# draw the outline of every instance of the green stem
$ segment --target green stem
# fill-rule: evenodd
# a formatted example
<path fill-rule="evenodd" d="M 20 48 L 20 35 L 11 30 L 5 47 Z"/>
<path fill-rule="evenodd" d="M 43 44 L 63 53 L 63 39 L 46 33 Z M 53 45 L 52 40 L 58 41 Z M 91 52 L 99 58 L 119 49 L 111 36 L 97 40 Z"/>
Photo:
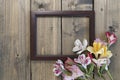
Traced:
<path fill-rule="evenodd" d="M 102 80 L 106 80 L 104 76 L 102 74 L 101 77 L 104 79 Z"/>
<path fill-rule="evenodd" d="M 111 80 L 113 80 L 113 79 L 108 69 L 107 72 Z"/>
<path fill-rule="evenodd" d="M 93 76 L 92 78 L 91 76 L 91 80 L 94 80 Z"/>
<path fill-rule="evenodd" d="M 89 80 L 86 78 L 85 76 L 85 80 Z"/>

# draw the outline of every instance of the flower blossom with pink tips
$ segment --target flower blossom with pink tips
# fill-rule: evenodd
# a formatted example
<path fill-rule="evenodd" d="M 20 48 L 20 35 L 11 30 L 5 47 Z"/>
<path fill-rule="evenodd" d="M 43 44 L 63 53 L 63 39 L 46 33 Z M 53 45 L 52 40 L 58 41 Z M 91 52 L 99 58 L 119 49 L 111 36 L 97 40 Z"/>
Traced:
<path fill-rule="evenodd" d="M 117 39 L 116 35 L 114 33 L 106 32 L 106 36 L 108 39 L 109 46 L 110 46 L 115 43 L 116 43 Z"/>
<path fill-rule="evenodd" d="M 85 54 L 81 54 L 83 55 L 79 55 L 77 59 L 75 58 L 74 60 L 75 62 L 81 64 L 86 70 L 87 66 L 88 65 L 91 63 L 91 58 L 89 56 L 87 57 L 86 58 Z"/>
<path fill-rule="evenodd" d="M 61 75 L 64 69 L 63 62 L 60 60 L 56 61 L 56 64 L 54 64 L 54 68 L 53 71 L 56 76 L 57 76 Z"/>
<path fill-rule="evenodd" d="M 110 59 L 108 58 L 103 58 L 96 60 L 97 59 L 92 59 L 92 61 L 98 66 L 96 67 L 100 67 L 105 64 L 106 64 L 105 69 L 108 70 L 108 67 L 110 63 Z"/>

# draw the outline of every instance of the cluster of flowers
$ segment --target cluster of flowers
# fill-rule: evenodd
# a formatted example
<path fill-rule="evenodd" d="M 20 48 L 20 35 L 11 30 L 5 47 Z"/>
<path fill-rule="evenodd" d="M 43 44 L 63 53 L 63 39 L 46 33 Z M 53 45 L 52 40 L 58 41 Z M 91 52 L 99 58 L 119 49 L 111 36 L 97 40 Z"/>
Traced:
<path fill-rule="evenodd" d="M 62 76 L 62 79 L 65 80 L 94 80 L 93 75 L 95 72 L 96 71 L 99 77 L 105 79 L 103 75 L 106 71 L 107 72 L 111 80 L 113 80 L 113 79 L 108 69 L 108 67 L 110 63 L 110 58 L 112 57 L 112 53 L 109 49 L 109 47 L 117 41 L 117 38 L 114 33 L 110 32 L 106 32 L 107 42 L 103 41 L 99 39 L 97 39 L 93 42 L 93 46 L 88 46 L 88 43 L 86 39 L 83 40 L 83 44 L 78 38 L 74 43 L 75 47 L 73 49 L 73 53 L 74 51 L 77 55 L 78 53 L 78 58 L 70 59 L 72 58 L 67 58 L 67 60 L 63 62 L 63 61 L 59 60 L 58 59 L 54 65 L 54 67 L 53 71 L 56 76 Z"/>

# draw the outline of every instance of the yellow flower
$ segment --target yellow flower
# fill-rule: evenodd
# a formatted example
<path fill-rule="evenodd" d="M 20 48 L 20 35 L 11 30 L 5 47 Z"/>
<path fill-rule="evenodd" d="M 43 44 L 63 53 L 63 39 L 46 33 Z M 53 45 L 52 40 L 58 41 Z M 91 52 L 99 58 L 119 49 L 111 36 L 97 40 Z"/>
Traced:
<path fill-rule="evenodd" d="M 87 49 L 88 51 L 94 54 L 97 59 L 98 57 L 99 53 L 100 55 L 99 59 L 100 58 L 107 58 L 105 57 L 109 58 L 113 56 L 112 55 L 111 51 L 109 51 L 106 44 L 100 40 L 98 39 L 99 40 L 95 40 L 93 44 L 93 48 L 92 46 L 88 46 Z"/>

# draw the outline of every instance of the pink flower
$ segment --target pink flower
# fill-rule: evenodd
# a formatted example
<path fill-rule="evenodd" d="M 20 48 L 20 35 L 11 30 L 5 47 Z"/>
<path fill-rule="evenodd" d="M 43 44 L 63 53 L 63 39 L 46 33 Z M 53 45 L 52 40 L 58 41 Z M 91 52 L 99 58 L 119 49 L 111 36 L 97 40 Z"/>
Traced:
<path fill-rule="evenodd" d="M 75 62 L 81 64 L 86 70 L 87 66 L 88 65 L 91 63 L 91 58 L 89 56 L 87 57 L 86 58 L 85 54 L 81 54 L 83 55 L 79 55 L 77 59 L 74 59 Z"/>
<path fill-rule="evenodd" d="M 79 66 L 73 65 L 69 67 L 69 71 L 73 72 L 72 73 L 72 75 L 71 76 L 65 75 L 63 75 L 63 77 L 64 79 L 62 80 L 74 80 L 79 77 L 84 76 L 84 73 L 77 67 Z"/>
<path fill-rule="evenodd" d="M 72 73 L 72 78 L 73 76 L 75 80 L 77 78 L 85 75 L 84 74 L 78 67 L 79 66 L 73 65 L 72 65 L 70 70 Z"/>
<path fill-rule="evenodd" d="M 116 42 L 117 40 L 117 38 L 115 34 L 114 33 L 106 32 L 106 36 L 108 39 L 109 46 L 110 46 Z"/>
<path fill-rule="evenodd" d="M 56 76 L 57 76 L 61 75 L 64 69 L 63 62 L 60 60 L 56 61 L 56 64 L 54 64 L 54 68 L 53 71 Z"/>
<path fill-rule="evenodd" d="M 96 43 L 101 43 L 101 45 L 106 46 L 107 44 L 107 43 L 98 38 L 97 39 L 93 41 Z"/>

